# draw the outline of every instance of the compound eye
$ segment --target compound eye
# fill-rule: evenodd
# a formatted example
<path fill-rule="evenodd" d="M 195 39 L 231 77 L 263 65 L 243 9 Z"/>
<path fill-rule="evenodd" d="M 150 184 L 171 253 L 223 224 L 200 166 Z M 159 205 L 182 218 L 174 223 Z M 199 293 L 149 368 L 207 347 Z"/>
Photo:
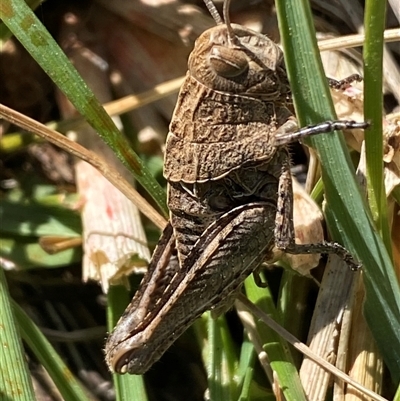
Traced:
<path fill-rule="evenodd" d="M 248 60 L 245 54 L 242 50 L 221 46 L 214 46 L 211 51 L 209 60 L 212 67 L 217 74 L 223 77 L 227 78 L 231 78 L 236 77 L 240 75 L 248 69 Z"/>

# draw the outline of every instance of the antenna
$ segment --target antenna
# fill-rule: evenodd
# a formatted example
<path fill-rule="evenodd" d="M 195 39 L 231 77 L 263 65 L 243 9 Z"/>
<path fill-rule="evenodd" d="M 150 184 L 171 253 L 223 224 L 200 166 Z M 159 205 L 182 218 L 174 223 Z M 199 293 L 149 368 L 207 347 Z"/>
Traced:
<path fill-rule="evenodd" d="M 240 46 L 240 43 L 235 34 L 230 22 L 229 14 L 230 0 L 224 0 L 223 11 L 223 16 L 225 23 L 222 19 L 215 5 L 212 0 L 203 0 L 208 9 L 211 15 L 218 25 L 225 24 L 227 28 L 228 36 L 231 46 L 232 45 Z"/>
<path fill-rule="evenodd" d="M 226 0 L 224 1 L 223 10 L 223 15 L 227 29 L 229 38 L 232 45 L 239 45 L 239 42 L 234 32 L 230 21 L 229 14 L 230 0 Z"/>
<path fill-rule="evenodd" d="M 221 17 L 216 8 L 214 2 L 213 4 L 212 0 L 204 0 L 204 2 L 208 9 L 211 15 L 217 24 L 217 25 L 221 25 L 224 23 Z"/>

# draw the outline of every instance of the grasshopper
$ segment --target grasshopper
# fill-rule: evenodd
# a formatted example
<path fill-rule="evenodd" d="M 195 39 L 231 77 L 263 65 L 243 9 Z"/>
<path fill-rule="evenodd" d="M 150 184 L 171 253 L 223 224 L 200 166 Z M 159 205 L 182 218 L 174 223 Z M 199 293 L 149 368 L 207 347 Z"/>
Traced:
<path fill-rule="evenodd" d="M 343 258 L 352 269 L 360 267 L 345 248 L 336 243 L 295 244 L 292 214 L 293 199 L 289 152 L 286 145 L 290 142 L 306 136 L 347 128 L 366 128 L 368 123 L 349 121 L 334 121 L 299 129 L 293 114 L 290 89 L 281 49 L 267 37 L 242 26 L 230 23 L 228 14 L 229 0 L 225 0 L 222 20 L 212 2 L 204 0 L 218 25 L 199 36 L 189 58 L 186 79 L 180 91 L 166 143 L 164 175 L 168 181 L 168 204 L 170 211 L 170 220 L 160 239 L 139 289 L 107 340 L 105 350 L 107 363 L 111 370 L 120 373 L 142 374 L 148 370 L 183 332 L 205 311 L 212 310 L 216 316 L 230 308 L 244 281 L 252 273 L 256 273 L 263 262 L 271 262 L 277 249 L 291 254 L 314 253 L 334 253 Z M 338 88 L 349 82 L 330 80 L 330 84 Z M 359 77 L 351 76 L 350 81 Z"/>

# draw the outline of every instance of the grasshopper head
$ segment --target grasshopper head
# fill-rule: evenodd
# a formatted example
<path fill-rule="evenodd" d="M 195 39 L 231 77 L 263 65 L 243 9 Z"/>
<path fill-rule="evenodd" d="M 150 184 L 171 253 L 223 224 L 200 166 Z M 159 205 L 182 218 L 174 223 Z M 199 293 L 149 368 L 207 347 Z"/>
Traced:
<path fill-rule="evenodd" d="M 206 3 L 218 25 L 204 32 L 196 41 L 194 49 L 189 58 L 189 73 L 202 84 L 214 90 L 258 97 L 268 100 L 275 100 L 280 97 L 285 97 L 288 91 L 288 84 L 282 51 L 272 40 L 261 34 L 239 25 L 230 23 L 228 15 L 229 1 L 224 4 L 224 15 L 225 23 L 223 23 L 216 10 L 212 7 L 210 2 Z"/>

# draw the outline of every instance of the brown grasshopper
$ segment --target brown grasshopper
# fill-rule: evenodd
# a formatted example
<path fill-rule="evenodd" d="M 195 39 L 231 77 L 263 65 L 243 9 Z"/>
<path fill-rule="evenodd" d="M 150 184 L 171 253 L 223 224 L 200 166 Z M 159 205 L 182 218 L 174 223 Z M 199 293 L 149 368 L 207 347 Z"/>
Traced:
<path fill-rule="evenodd" d="M 106 342 L 106 360 L 111 370 L 120 373 L 142 374 L 148 370 L 183 332 L 205 311 L 213 310 L 217 315 L 230 308 L 246 277 L 257 270 L 263 262 L 273 260 L 274 248 L 293 254 L 310 253 L 335 253 L 342 257 L 353 270 L 359 266 L 345 248 L 336 243 L 295 244 L 292 216 L 292 189 L 289 154 L 286 144 L 301 137 L 346 128 L 366 128 L 368 124 L 349 121 L 332 121 L 299 130 L 292 112 L 290 92 L 281 49 L 267 37 L 242 26 L 230 23 L 228 15 L 229 1 L 224 4 L 224 24 L 212 3 L 204 0 L 218 25 L 204 32 L 197 40 L 189 59 L 186 79 L 181 89 L 170 127 L 166 145 L 164 174 L 168 182 L 168 204 L 170 211 L 170 222 L 163 233 L 139 289 Z M 331 81 L 332 86 L 339 87 L 349 81 Z"/>

